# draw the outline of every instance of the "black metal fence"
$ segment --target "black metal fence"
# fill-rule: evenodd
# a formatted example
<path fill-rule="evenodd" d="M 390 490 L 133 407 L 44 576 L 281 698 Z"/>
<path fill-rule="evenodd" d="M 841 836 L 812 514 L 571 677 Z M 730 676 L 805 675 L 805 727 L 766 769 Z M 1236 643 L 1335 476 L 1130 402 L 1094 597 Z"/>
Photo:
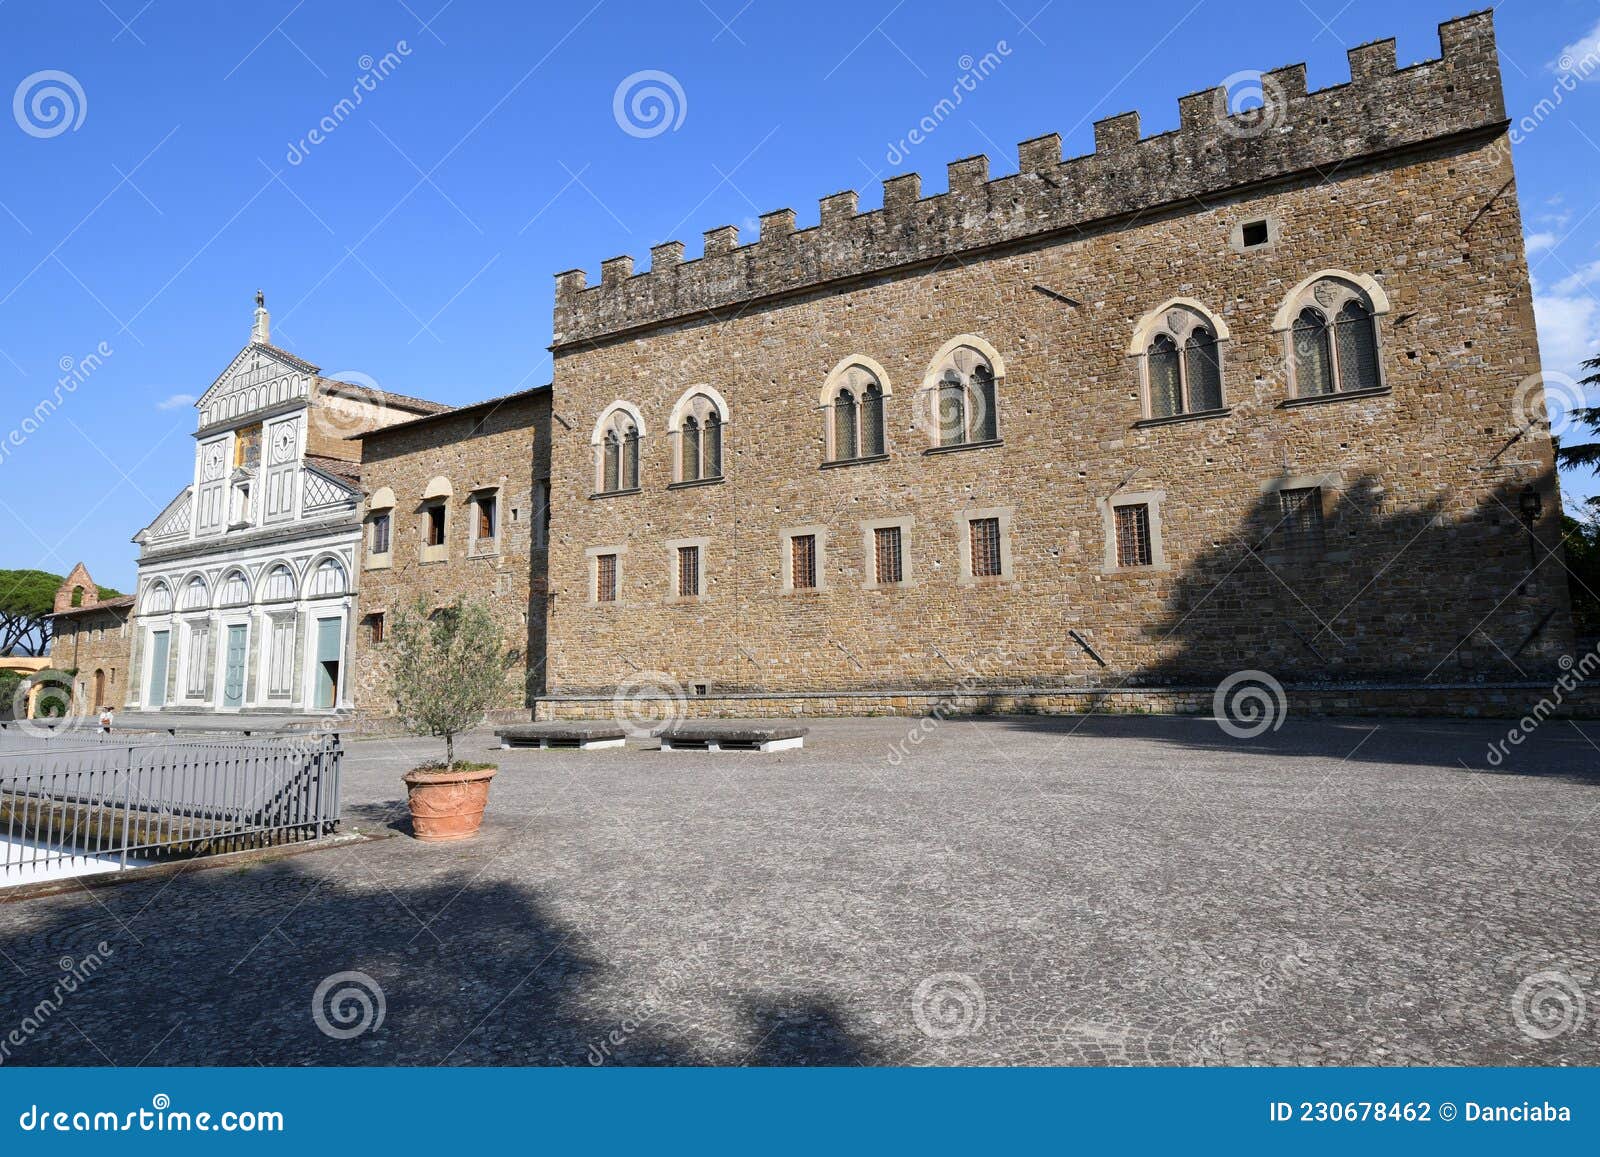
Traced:
<path fill-rule="evenodd" d="M 335 831 L 340 818 L 341 745 L 336 735 L 247 739 L 168 739 L 74 731 L 59 735 L 0 733 L 0 885 L 84 872 L 137 866 L 166 858 L 212 854 L 314 838 Z"/>

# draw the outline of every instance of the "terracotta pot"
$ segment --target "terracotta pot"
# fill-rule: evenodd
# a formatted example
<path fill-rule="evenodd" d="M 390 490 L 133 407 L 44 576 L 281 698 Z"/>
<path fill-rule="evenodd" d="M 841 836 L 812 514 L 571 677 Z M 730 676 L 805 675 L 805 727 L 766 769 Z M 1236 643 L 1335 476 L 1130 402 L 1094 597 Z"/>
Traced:
<path fill-rule="evenodd" d="M 474 770 L 413 770 L 404 775 L 415 838 L 425 841 L 445 841 L 469 837 L 479 831 L 486 805 L 490 782 L 498 769 L 492 766 Z"/>

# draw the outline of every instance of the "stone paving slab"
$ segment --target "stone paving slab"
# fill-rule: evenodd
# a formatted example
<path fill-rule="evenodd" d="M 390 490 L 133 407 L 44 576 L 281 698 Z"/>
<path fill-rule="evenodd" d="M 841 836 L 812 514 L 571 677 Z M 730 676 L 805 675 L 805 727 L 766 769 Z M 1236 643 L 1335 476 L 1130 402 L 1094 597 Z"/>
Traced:
<path fill-rule="evenodd" d="M 39 1064 L 1048 1064 L 1600 1064 L 1600 835 L 1600 730 L 1548 723 L 1493 770 L 1485 755 L 1504 724 L 1293 720 L 1254 741 L 1232 739 L 1202 718 L 814 720 L 805 751 L 764 755 L 500 750 L 486 729 L 457 750 L 501 763 L 483 834 L 451 846 L 391 839 L 282 860 L 0 905 L 0 1041 L 6 1063 Z M 403 825 L 402 771 L 438 751 L 433 743 L 374 739 L 350 744 L 344 782 L 350 827 Z M 60 977 L 88 962 L 93 974 L 49 1008 Z M 1588 1016 L 1562 1020 L 1562 995 L 1582 992 Z"/>

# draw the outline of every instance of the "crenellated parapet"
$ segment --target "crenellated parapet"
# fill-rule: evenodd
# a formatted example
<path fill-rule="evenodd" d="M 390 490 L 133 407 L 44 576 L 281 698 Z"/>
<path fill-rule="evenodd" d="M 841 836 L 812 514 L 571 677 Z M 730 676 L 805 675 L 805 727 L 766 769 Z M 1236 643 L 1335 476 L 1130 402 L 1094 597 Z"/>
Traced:
<path fill-rule="evenodd" d="M 1094 152 L 1063 161 L 1060 135 L 1050 134 L 1018 145 L 1019 172 L 991 181 L 986 156 L 964 158 L 948 165 L 948 192 L 923 198 L 919 174 L 906 174 L 883 181 L 883 208 L 859 214 L 854 191 L 822 198 L 817 226 L 796 230 L 794 210 L 782 209 L 761 216 L 759 240 L 741 246 L 735 225 L 706 231 L 701 258 L 684 261 L 684 244 L 673 240 L 650 249 L 651 269 L 635 275 L 631 256 L 602 261 L 600 284 L 591 286 L 582 269 L 557 274 L 554 331 L 555 348 L 714 311 L 730 311 L 757 300 L 1067 230 L 1310 172 L 1328 173 L 1360 159 L 1500 125 L 1505 117 L 1491 12 L 1481 12 L 1440 24 L 1441 57 L 1397 69 L 1395 40 L 1378 41 L 1349 50 L 1349 82 L 1309 92 L 1304 64 L 1294 64 L 1261 75 L 1264 108 L 1229 114 L 1229 91 L 1221 87 L 1180 97 L 1178 129 L 1143 138 L 1135 111 L 1096 122 Z"/>

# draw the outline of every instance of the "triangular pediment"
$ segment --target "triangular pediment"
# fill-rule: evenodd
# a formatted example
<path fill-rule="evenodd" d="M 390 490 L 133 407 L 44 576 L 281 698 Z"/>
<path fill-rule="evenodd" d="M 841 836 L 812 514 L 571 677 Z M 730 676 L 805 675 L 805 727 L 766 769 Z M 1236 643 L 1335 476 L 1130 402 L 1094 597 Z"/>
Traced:
<path fill-rule="evenodd" d="M 200 426 L 204 427 L 261 409 L 308 397 L 320 368 L 277 347 L 259 343 L 251 343 L 241 350 L 195 404 L 201 415 Z"/>

